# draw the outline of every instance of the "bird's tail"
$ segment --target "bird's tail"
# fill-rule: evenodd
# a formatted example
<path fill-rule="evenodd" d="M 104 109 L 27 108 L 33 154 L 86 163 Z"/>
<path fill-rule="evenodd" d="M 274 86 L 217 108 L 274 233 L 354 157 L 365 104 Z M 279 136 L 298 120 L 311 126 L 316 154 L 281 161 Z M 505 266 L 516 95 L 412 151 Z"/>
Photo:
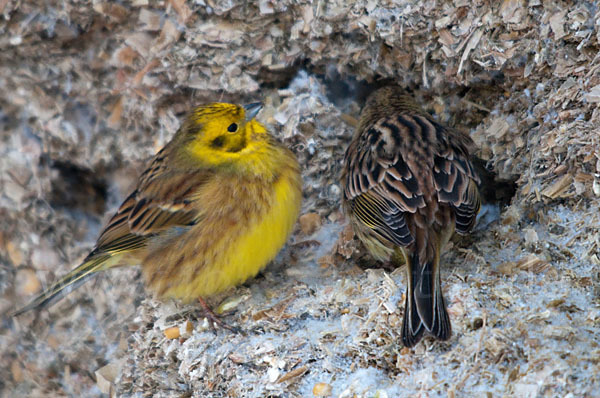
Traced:
<path fill-rule="evenodd" d="M 408 288 L 406 295 L 405 312 L 403 321 L 402 340 L 405 347 L 411 347 L 417 344 L 426 330 L 435 337 L 441 340 L 448 340 L 451 335 L 451 325 L 442 294 L 439 266 L 439 255 L 432 261 L 420 262 L 417 249 L 407 262 Z"/>
<path fill-rule="evenodd" d="M 61 299 L 69 293 L 98 272 L 109 268 L 113 265 L 109 261 L 113 255 L 107 253 L 103 254 L 98 254 L 88 257 L 83 263 L 50 286 L 27 305 L 14 312 L 11 316 L 16 316 L 33 309 L 42 308 Z"/>

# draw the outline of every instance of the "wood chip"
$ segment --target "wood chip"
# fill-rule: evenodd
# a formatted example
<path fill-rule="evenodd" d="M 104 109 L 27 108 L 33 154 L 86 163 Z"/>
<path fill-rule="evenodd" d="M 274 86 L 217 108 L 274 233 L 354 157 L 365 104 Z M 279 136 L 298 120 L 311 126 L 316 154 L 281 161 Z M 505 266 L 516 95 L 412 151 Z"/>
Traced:
<path fill-rule="evenodd" d="M 516 264 L 518 269 L 534 273 L 539 273 L 543 272 L 551 266 L 547 262 L 541 259 L 534 254 L 530 254 L 520 260 Z"/>
<path fill-rule="evenodd" d="M 113 2 L 99 2 L 92 5 L 95 11 L 118 22 L 122 22 L 128 17 L 129 11 L 128 9 L 121 5 Z"/>
<path fill-rule="evenodd" d="M 569 190 L 573 182 L 573 176 L 570 174 L 566 174 L 557 180 L 550 186 L 545 189 L 541 192 L 542 195 L 552 199 L 563 197 L 565 193 Z"/>
<path fill-rule="evenodd" d="M 565 36 L 566 34 L 564 28 L 565 16 L 568 10 L 564 10 L 554 14 L 549 21 L 551 28 L 554 34 L 554 39 L 557 40 Z"/>
<path fill-rule="evenodd" d="M 10 368 L 13 380 L 17 383 L 19 383 L 23 381 L 23 371 L 21 366 L 18 360 L 12 360 Z"/>
<path fill-rule="evenodd" d="M 181 337 L 188 338 L 192 335 L 194 328 L 193 323 L 188 320 L 186 320 L 180 327 L 180 333 Z"/>
<path fill-rule="evenodd" d="M 469 40 L 463 52 L 457 72 L 457 75 L 459 75 L 463 69 L 464 64 L 469 58 L 471 51 L 476 48 L 483 34 L 483 28 L 477 28 Z"/>
<path fill-rule="evenodd" d="M 585 100 L 591 103 L 599 103 L 600 101 L 600 84 L 599 84 L 590 89 L 584 96 Z"/>
<path fill-rule="evenodd" d="M 113 106 L 109 118 L 108 116 L 107 125 L 111 128 L 116 129 L 120 127 L 123 111 L 123 97 L 119 97 Z"/>
<path fill-rule="evenodd" d="M 166 19 L 164 23 L 160 34 L 158 38 L 152 47 L 152 52 L 159 52 L 165 49 L 177 41 L 181 35 L 181 32 L 173 21 Z"/>
<path fill-rule="evenodd" d="M 139 13 L 138 20 L 139 25 L 140 25 L 139 29 L 147 31 L 159 31 L 161 27 L 161 14 L 155 11 L 150 10 L 146 8 L 142 8 Z"/>
<path fill-rule="evenodd" d="M 169 2 L 177 13 L 179 17 L 179 21 L 184 25 L 187 24 L 188 21 L 192 15 L 192 11 L 187 5 L 185 1 L 186 0 L 169 0 Z"/>
<path fill-rule="evenodd" d="M 95 373 L 96 377 L 96 382 L 100 391 L 104 394 L 110 394 L 121 367 L 119 363 L 110 363 L 97 370 Z"/>
<path fill-rule="evenodd" d="M 510 129 L 510 126 L 505 119 L 505 118 L 502 117 L 494 119 L 494 120 L 489 128 L 488 127 L 487 133 L 491 136 L 495 137 L 497 139 L 502 139 L 507 134 Z"/>
<path fill-rule="evenodd" d="M 297 378 L 305 374 L 309 369 L 307 366 L 300 366 L 283 375 L 280 376 L 276 381 L 276 383 L 281 383 L 289 381 Z"/>

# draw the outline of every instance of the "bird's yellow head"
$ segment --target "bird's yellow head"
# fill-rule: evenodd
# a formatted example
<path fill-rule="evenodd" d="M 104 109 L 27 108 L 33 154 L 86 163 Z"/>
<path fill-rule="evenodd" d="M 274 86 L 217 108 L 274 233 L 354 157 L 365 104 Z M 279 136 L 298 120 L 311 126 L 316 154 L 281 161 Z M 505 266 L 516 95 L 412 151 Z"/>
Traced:
<path fill-rule="evenodd" d="M 269 136 L 265 127 L 254 118 L 263 106 L 259 102 L 243 106 L 226 103 L 211 103 L 196 108 L 189 114 L 180 131 L 180 139 L 184 141 L 182 146 L 192 159 L 214 166 L 233 162 L 252 153 L 268 144 Z"/>

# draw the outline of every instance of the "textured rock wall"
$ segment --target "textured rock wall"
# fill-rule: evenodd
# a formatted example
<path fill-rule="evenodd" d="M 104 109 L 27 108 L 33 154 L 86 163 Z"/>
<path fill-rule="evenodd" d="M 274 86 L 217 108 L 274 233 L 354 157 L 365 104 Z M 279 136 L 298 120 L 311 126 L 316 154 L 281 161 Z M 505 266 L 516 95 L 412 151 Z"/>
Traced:
<path fill-rule="evenodd" d="M 306 220 L 317 220 L 316 232 L 298 229 L 289 247 L 262 276 L 229 294 L 246 299 L 227 320 L 249 329 L 249 336 L 210 335 L 196 316 L 168 317 L 182 310 L 147 299 L 136 312 L 145 296 L 134 270 L 117 271 L 83 287 L 53 309 L 13 320 L 4 314 L 0 336 L 0 386 L 8 396 L 70 395 L 95 397 L 110 386 L 124 396 L 152 388 L 161 395 L 305 396 L 331 388 L 334 395 L 415 394 L 443 395 L 492 393 L 496 395 L 590 394 L 598 389 L 598 273 L 600 169 L 599 104 L 600 100 L 599 11 L 595 2 L 485 1 L 258 1 L 134 1 L 129 3 L 64 1 L 0 1 L 0 283 L 0 312 L 6 313 L 77 263 L 91 247 L 102 224 L 128 192 L 145 160 L 169 140 L 187 109 L 202 101 L 265 102 L 260 118 L 296 153 L 304 167 Z M 343 230 L 336 174 L 364 96 L 381 81 L 401 82 L 444 123 L 471 133 L 482 156 L 501 177 L 517 176 L 517 194 L 498 222 L 449 251 L 444 279 L 456 336 L 447 346 L 428 342 L 410 352 L 397 345 L 404 283 L 402 269 L 389 274 L 357 267 L 361 249 Z M 194 329 L 181 339 L 165 340 L 163 330 L 189 320 Z M 300 244 L 313 239 L 322 245 Z"/>

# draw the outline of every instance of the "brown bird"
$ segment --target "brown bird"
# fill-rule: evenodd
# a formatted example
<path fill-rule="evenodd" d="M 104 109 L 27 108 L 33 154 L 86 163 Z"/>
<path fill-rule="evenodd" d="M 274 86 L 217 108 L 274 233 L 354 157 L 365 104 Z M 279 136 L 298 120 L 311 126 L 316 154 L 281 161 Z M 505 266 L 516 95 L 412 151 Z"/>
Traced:
<path fill-rule="evenodd" d="M 402 335 L 403 344 L 409 348 L 418 343 L 425 331 L 442 341 L 451 337 L 451 325 L 442 293 L 439 265 L 440 251 L 455 231 L 464 234 L 473 229 L 480 206 L 477 184 L 479 179 L 471 163 L 468 147 L 473 144 L 468 136 L 441 125 L 422 109 L 399 87 L 384 87 L 374 92 L 368 99 L 361 113 L 358 126 L 345 155 L 342 177 L 344 211 L 348 214 L 356 234 L 375 258 L 381 261 L 390 261 L 395 265 L 407 264 L 408 289 L 406 295 Z"/>

